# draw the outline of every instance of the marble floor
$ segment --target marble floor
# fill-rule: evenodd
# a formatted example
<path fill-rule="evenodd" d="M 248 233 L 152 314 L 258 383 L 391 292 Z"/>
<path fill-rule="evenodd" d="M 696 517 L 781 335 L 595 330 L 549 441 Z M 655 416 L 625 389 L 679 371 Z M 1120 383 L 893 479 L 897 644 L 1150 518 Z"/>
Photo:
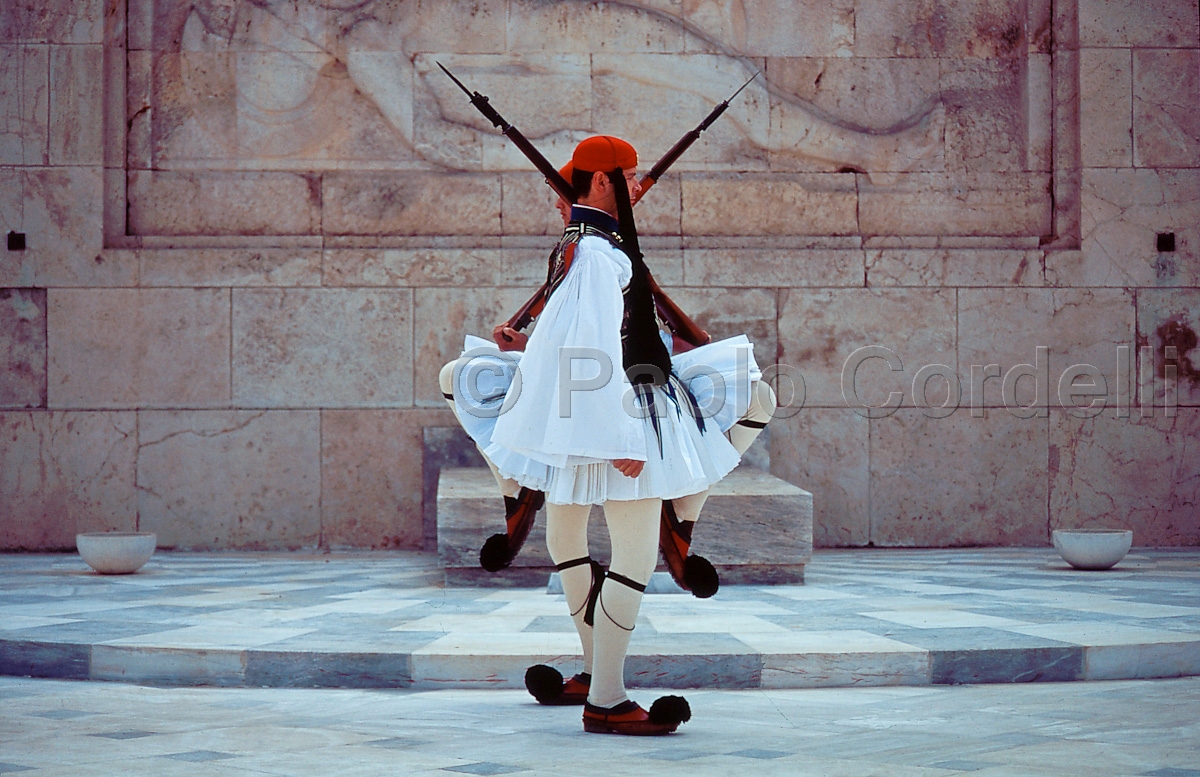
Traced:
<path fill-rule="evenodd" d="M 521 688 L 525 667 L 547 661 L 571 674 L 579 668 L 579 647 L 562 596 L 539 589 L 446 588 L 434 555 L 409 553 L 314 554 L 157 554 L 139 575 L 99 577 L 75 555 L 0 554 L 0 675 L 66 679 L 113 680 L 175 686 L 326 687 L 416 689 Z M 631 688 L 769 689 L 1137 679 L 1200 675 L 1200 550 L 1136 550 L 1110 572 L 1072 571 L 1048 548 L 968 550 L 868 550 L 816 552 L 804 586 L 725 586 L 713 599 L 699 600 L 684 594 L 647 594 L 634 634 L 627 669 Z"/>
<path fill-rule="evenodd" d="M 0 774 L 27 777 L 168 777 L 434 775 L 689 775 L 770 775 L 843 777 L 1124 777 L 1200 777 L 1200 679 L 795 690 L 687 691 L 695 715 L 674 736 L 650 739 L 584 734 L 577 708 L 538 707 L 524 692 L 501 690 L 159 688 L 117 683 L 0 678 Z M 633 694 L 644 703 L 654 697 L 647 691 Z"/>

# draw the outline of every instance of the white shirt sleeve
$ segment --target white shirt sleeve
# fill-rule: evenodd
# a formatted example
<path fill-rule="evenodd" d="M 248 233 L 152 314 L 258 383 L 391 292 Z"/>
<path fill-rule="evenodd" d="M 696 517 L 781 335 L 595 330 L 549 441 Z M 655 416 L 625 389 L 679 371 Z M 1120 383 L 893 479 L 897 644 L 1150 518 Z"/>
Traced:
<path fill-rule="evenodd" d="M 621 289 L 629 279 L 629 259 L 598 238 L 588 236 L 579 242 L 568 274 L 549 299 L 528 342 L 520 363 L 520 382 L 509 391 L 520 391 L 516 401 L 498 418 L 492 441 L 537 461 L 555 467 L 625 458 L 647 460 L 645 424 L 626 410 L 622 402 L 630 388 L 623 374 L 620 329 L 625 309 Z"/>

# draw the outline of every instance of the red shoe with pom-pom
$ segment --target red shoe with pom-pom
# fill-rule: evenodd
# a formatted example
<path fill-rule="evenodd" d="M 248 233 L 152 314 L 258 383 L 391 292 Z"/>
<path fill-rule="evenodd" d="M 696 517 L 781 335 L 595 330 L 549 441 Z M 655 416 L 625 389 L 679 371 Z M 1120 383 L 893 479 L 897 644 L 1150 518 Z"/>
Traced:
<path fill-rule="evenodd" d="M 583 717 L 584 731 L 592 733 L 604 733 L 637 736 L 658 736 L 673 733 L 681 723 L 690 721 L 690 709 L 685 699 L 677 696 L 666 696 L 656 700 L 648 712 L 630 699 L 608 708 L 585 703 Z"/>

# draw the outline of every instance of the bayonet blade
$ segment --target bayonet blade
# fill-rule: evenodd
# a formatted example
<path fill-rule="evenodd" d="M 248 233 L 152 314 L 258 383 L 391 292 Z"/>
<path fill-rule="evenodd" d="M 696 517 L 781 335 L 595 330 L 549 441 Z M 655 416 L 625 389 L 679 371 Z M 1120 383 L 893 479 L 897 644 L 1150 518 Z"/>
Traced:
<path fill-rule="evenodd" d="M 724 102 L 729 103 L 737 97 L 757 76 L 761 74 L 761 70 L 757 71 L 729 98 Z"/>
<path fill-rule="evenodd" d="M 472 92 L 444 66 L 439 62 L 435 61 L 439 68 L 443 70 L 460 88 L 469 98 L 474 96 Z"/>

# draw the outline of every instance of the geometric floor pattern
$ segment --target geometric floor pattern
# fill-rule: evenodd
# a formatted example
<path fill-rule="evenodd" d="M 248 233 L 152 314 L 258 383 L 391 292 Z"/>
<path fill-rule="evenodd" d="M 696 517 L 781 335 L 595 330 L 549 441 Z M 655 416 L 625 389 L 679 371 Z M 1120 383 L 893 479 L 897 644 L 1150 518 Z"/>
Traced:
<path fill-rule="evenodd" d="M 445 588 L 435 555 L 414 553 L 272 554 L 160 553 L 136 576 L 96 576 L 73 554 L 0 554 L 0 675 L 123 681 L 178 686 L 421 689 L 521 688 L 525 667 L 550 662 L 569 674 L 579 670 L 579 645 L 563 599 L 544 588 Z M 646 595 L 631 645 L 627 673 L 630 687 L 725 689 L 794 689 L 1127 679 L 1200 675 L 1200 550 L 1136 549 L 1116 568 L 1101 573 L 1071 570 L 1050 548 L 817 551 L 800 586 L 724 586 L 712 600 L 671 593 Z M 216 746 L 171 754 L 181 769 L 223 761 Z M 133 725 L 96 732 L 103 742 L 137 744 L 150 738 Z"/>
<path fill-rule="evenodd" d="M 687 691 L 694 718 L 671 737 L 645 738 L 591 735 L 582 731 L 579 708 L 538 707 L 523 691 L 454 690 L 161 688 L 124 684 L 0 678 L 0 773 L 32 777 L 310 777 L 521 775 L 737 776 L 969 777 L 1200 777 L 1200 679 L 793 690 Z M 654 694 L 634 691 L 634 697 L 646 704 Z"/>

